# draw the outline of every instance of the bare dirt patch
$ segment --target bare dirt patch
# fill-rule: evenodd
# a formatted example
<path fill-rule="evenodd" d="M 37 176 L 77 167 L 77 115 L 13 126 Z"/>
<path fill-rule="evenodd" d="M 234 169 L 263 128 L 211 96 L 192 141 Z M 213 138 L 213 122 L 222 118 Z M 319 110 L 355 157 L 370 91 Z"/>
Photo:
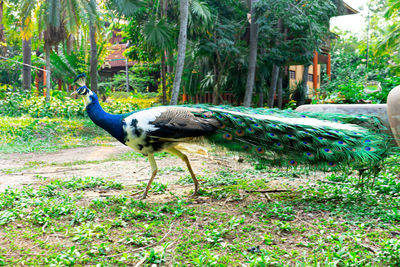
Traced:
<path fill-rule="evenodd" d="M 91 147 L 67 149 L 52 153 L 3 154 L 0 154 L 0 191 L 4 191 L 8 187 L 20 187 L 24 185 L 37 183 L 42 179 L 68 179 L 74 177 L 86 177 L 88 176 L 110 178 L 121 182 L 126 186 L 136 185 L 141 182 L 146 182 L 150 174 L 150 168 L 146 158 L 140 157 L 136 157 L 131 160 L 116 160 L 118 156 L 132 151 L 131 149 L 122 145 L 113 142 L 110 146 L 98 147 Z M 224 161 L 223 159 L 214 159 L 210 157 L 196 154 L 189 154 L 190 160 L 195 172 L 200 175 L 216 171 L 222 168 L 227 168 L 239 170 L 245 167 L 249 167 L 247 163 L 231 162 Z M 180 166 L 186 171 L 177 173 L 167 171 L 158 175 L 155 180 L 164 183 L 173 183 L 177 181 L 179 177 L 187 174 L 186 165 L 177 158 L 165 157 L 157 158 L 158 169 L 162 169 L 169 166 Z M 192 188 L 186 186 L 182 188 Z"/>
<path fill-rule="evenodd" d="M 120 159 L 122 155 L 133 151 L 130 148 L 116 143 L 112 143 L 105 146 L 101 146 L 67 149 L 51 153 L 2 154 L 0 154 L 0 191 L 4 191 L 7 187 L 19 187 L 30 184 L 40 183 L 40 180 L 57 179 L 69 179 L 73 177 L 101 177 L 116 180 L 122 182 L 124 186 L 132 186 L 142 182 L 147 182 L 150 175 L 150 168 L 147 159 L 143 157 L 133 157 L 132 160 Z M 219 170 L 224 169 L 233 172 L 251 168 L 249 163 L 239 161 L 234 157 L 225 157 L 222 153 L 220 156 L 210 155 L 200 155 L 196 153 L 188 153 L 193 169 L 197 175 L 212 175 Z M 185 186 L 171 185 L 176 183 L 180 177 L 188 174 L 185 164 L 177 158 L 169 157 L 160 157 L 156 159 L 159 170 L 175 166 L 180 166 L 184 171 L 179 172 L 169 171 L 168 170 L 158 174 L 155 181 L 169 184 L 168 191 L 172 191 L 179 195 L 184 192 L 192 189 L 191 185 Z M 270 182 L 272 187 L 284 188 L 290 186 L 307 183 L 315 177 L 301 177 L 294 179 L 285 179 L 284 184 L 281 179 Z M 248 179 L 260 178 L 262 174 L 254 175 L 249 174 Z"/>

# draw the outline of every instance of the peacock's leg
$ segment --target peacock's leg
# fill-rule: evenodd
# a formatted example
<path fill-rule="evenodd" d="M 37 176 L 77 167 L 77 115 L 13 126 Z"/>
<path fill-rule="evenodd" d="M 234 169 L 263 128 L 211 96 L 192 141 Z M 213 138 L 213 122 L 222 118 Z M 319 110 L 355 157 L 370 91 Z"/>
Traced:
<path fill-rule="evenodd" d="M 148 157 L 151 168 L 151 173 L 152 171 L 151 177 L 149 181 L 141 199 L 145 199 L 147 196 L 148 192 L 150 189 L 152 183 L 157 173 L 157 165 L 153 154 L 148 154 Z"/>
<path fill-rule="evenodd" d="M 195 195 L 198 193 L 199 187 L 199 183 L 192 169 L 191 165 L 187 156 L 180 151 L 173 147 L 167 150 L 168 152 L 177 156 L 186 163 L 188 169 L 194 182 L 195 189 L 193 195 Z"/>

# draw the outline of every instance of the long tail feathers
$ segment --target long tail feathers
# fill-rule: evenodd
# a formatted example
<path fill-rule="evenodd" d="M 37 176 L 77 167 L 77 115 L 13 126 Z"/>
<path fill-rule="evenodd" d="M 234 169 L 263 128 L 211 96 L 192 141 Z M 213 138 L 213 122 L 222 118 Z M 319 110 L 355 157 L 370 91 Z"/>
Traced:
<path fill-rule="evenodd" d="M 294 166 L 301 164 L 315 165 L 322 168 L 333 169 L 344 164 L 361 165 L 377 165 L 388 155 L 390 138 L 380 132 L 383 127 L 377 118 L 370 116 L 354 116 L 338 114 L 304 113 L 300 113 L 293 111 L 282 111 L 271 109 L 254 109 L 241 107 L 221 106 L 195 105 L 196 108 L 201 108 L 204 112 L 196 115 L 212 119 L 218 119 L 221 125 L 216 132 L 206 137 L 211 142 L 239 152 L 245 152 L 276 164 Z"/>

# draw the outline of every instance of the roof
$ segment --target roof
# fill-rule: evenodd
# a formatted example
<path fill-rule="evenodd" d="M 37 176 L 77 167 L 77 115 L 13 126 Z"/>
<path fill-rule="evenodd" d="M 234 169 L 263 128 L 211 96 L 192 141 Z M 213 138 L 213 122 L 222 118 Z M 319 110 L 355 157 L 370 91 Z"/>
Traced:
<path fill-rule="evenodd" d="M 344 14 L 339 14 L 342 15 L 350 15 L 359 13 L 359 11 L 358 11 L 347 4 L 348 3 L 343 2 L 344 7 L 345 9 Z"/>
<path fill-rule="evenodd" d="M 105 62 L 102 67 L 103 68 L 126 67 L 126 58 L 123 54 L 123 53 L 126 49 L 126 44 L 114 44 L 110 49 L 111 51 L 110 53 L 106 58 Z M 135 62 L 131 61 L 128 61 L 128 66 L 133 66 Z"/>

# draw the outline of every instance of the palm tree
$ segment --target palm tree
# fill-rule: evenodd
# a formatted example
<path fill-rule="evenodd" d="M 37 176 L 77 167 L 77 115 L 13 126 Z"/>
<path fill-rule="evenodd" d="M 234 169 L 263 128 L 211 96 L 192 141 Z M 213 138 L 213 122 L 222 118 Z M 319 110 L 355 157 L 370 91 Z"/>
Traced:
<path fill-rule="evenodd" d="M 32 61 L 31 62 L 32 46 L 32 29 L 33 27 L 32 20 L 31 16 L 27 16 L 25 20 L 23 21 L 22 26 L 22 48 L 23 60 L 22 83 L 22 88 L 27 92 L 31 90 L 31 84 L 32 80 L 31 67 L 30 68 Z"/>
<path fill-rule="evenodd" d="M 72 34 L 77 33 L 82 20 L 86 16 L 83 14 L 87 12 L 92 17 L 93 8 L 89 8 L 90 3 L 85 0 L 21 0 L 21 14 L 23 14 L 23 21 L 34 12 L 38 15 L 37 19 L 39 31 L 43 32 L 43 36 L 45 52 L 47 78 L 46 87 L 46 99 L 48 102 L 50 98 L 51 80 L 51 71 L 50 56 L 53 47 L 65 40 L 69 33 Z"/>
<path fill-rule="evenodd" d="M 90 53 L 90 82 L 91 88 L 94 92 L 98 93 L 98 74 L 97 70 L 98 64 L 96 36 L 96 21 L 98 21 L 96 9 L 97 9 L 97 5 L 95 0 L 90 0 L 87 7 L 90 11 L 88 14 L 89 23 Z"/>
<path fill-rule="evenodd" d="M 244 106 L 248 107 L 251 105 L 255 79 L 257 60 L 258 35 L 258 26 L 256 22 L 256 17 L 255 6 L 258 0 L 251 0 L 251 7 L 250 30 L 249 59 L 248 74 L 244 102 Z"/>
<path fill-rule="evenodd" d="M 188 0 L 180 0 L 180 29 L 178 45 L 178 56 L 176 68 L 176 72 L 173 85 L 171 100 L 170 104 L 175 106 L 178 102 L 178 98 L 179 92 L 182 76 L 184 66 L 187 38 L 188 11 L 189 4 Z"/>
<path fill-rule="evenodd" d="M 5 44 L 4 26 L 3 20 L 4 8 L 4 1 L 2 0 L 0 0 L 0 45 L 3 46 L 2 53 L 3 57 L 5 55 L 5 51 L 7 51 L 3 48 L 5 47 L 4 42 Z"/>

